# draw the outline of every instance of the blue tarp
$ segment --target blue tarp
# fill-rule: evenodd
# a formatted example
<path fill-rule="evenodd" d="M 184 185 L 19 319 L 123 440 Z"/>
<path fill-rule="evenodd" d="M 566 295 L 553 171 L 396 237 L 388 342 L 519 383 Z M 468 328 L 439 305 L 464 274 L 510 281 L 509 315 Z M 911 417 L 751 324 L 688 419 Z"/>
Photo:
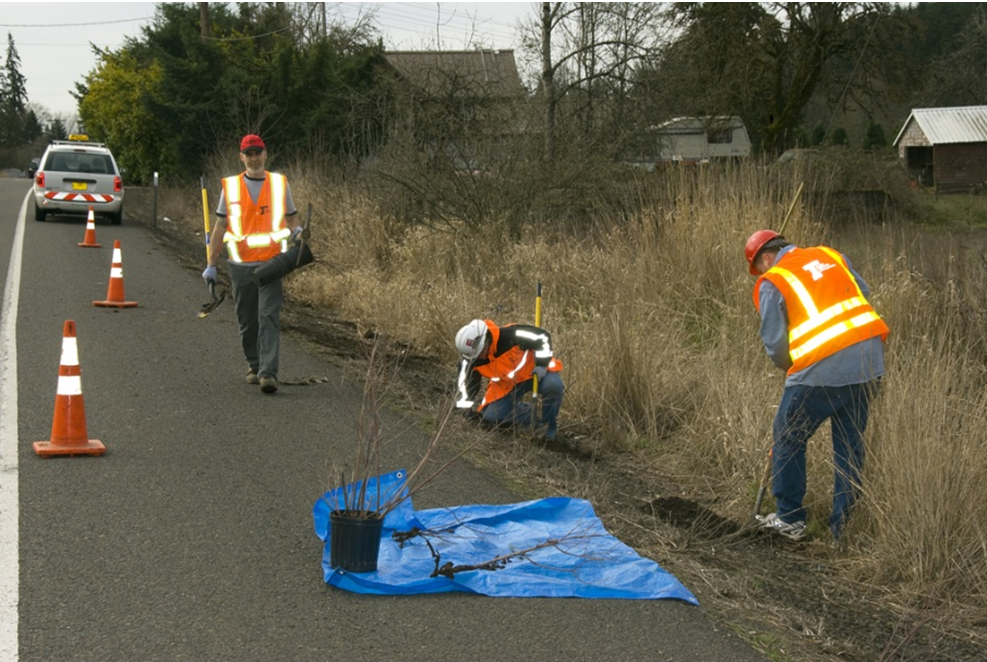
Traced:
<path fill-rule="evenodd" d="M 698 605 L 696 598 L 676 578 L 608 533 L 586 500 L 558 497 L 505 505 L 471 505 L 415 511 L 409 498 L 385 517 L 377 570 L 369 573 L 351 573 L 330 566 L 329 513 L 340 500 L 341 488 L 329 491 L 314 503 L 313 515 L 316 534 L 325 542 L 322 564 L 327 584 L 361 594 L 402 594 L 466 592 L 498 597 L 567 597 L 645 599 L 675 598 Z M 404 490 L 404 470 L 368 480 L 366 503 L 376 498 L 378 483 L 383 494 Z M 432 576 L 437 566 L 433 551 L 440 557 L 439 567 L 449 562 L 454 566 L 480 565 L 503 558 L 503 568 L 456 571 L 452 577 Z M 426 533 L 400 544 L 391 539 L 394 532 L 408 532 L 415 527 Z"/>

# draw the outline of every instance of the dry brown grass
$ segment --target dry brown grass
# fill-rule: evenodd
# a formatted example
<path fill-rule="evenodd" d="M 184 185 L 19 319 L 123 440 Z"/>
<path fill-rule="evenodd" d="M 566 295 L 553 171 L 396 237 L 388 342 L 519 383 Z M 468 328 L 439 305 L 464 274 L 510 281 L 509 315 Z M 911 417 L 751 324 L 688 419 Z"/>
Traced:
<path fill-rule="evenodd" d="M 758 321 L 742 251 L 746 236 L 761 227 L 777 227 L 804 172 L 779 172 L 752 164 L 723 170 L 676 171 L 622 179 L 638 210 L 629 217 L 596 215 L 580 229 L 533 223 L 516 242 L 495 221 L 474 228 L 447 224 L 444 230 L 400 223 L 381 214 L 370 185 L 327 185 L 323 179 L 289 173 L 296 201 L 314 202 L 313 240 L 318 263 L 289 277 L 289 295 L 406 341 L 450 364 L 456 360 L 452 340 L 457 327 L 474 317 L 490 317 L 501 323 L 533 320 L 535 282 L 544 286 L 544 325 L 551 330 L 566 370 L 567 391 L 562 426 L 587 426 L 612 447 L 641 454 L 640 465 L 693 481 L 697 493 L 715 494 L 722 515 L 747 520 L 770 440 L 771 423 L 784 378 L 766 359 L 757 337 Z M 982 615 L 987 611 L 987 420 L 985 409 L 987 298 L 979 234 L 971 231 L 959 237 L 913 229 L 902 219 L 844 230 L 799 207 L 784 234 L 802 245 L 832 244 L 845 253 L 871 286 L 873 302 L 893 331 L 887 346 L 888 375 L 873 414 L 863 496 L 838 564 L 848 578 L 880 586 L 904 603 L 959 604 Z M 832 476 L 828 425 L 810 444 L 810 530 L 825 537 Z M 811 179 L 807 191 L 823 185 Z"/>

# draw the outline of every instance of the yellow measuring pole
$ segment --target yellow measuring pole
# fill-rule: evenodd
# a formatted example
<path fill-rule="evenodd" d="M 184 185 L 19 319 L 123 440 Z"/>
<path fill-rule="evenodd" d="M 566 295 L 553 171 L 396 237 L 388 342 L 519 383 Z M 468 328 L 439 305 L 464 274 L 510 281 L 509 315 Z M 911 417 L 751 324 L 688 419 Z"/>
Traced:
<path fill-rule="evenodd" d="M 200 180 L 202 203 L 205 237 L 204 239 L 205 243 L 207 263 L 210 257 L 210 231 L 211 233 L 210 226 L 208 204 L 208 195 L 203 176 Z"/>
<path fill-rule="evenodd" d="M 541 291 L 542 287 L 539 281 L 536 288 L 535 317 L 535 326 L 540 328 L 541 324 L 541 305 L 542 307 Z M 533 377 L 532 394 L 534 398 L 537 398 L 538 392 L 538 375 L 534 373 Z"/>

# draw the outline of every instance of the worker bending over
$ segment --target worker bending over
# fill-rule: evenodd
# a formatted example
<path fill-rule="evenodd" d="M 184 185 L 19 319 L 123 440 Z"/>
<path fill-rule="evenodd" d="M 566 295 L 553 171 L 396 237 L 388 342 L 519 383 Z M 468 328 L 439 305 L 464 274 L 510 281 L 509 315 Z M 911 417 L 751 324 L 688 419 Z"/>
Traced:
<path fill-rule="evenodd" d="M 827 418 L 831 423 L 834 465 L 833 501 L 829 524 L 834 539 L 840 538 L 859 489 L 865 453 L 863 437 L 868 421 L 869 407 L 884 371 L 883 343 L 890 330 L 868 301 L 869 287 L 840 252 L 824 246 L 800 249 L 772 230 L 758 230 L 748 240 L 744 250 L 751 274 L 758 277 L 752 297 L 761 317 L 760 337 L 770 359 L 779 368 L 787 371 L 784 390 L 773 425 L 772 491 L 776 500 L 776 512 L 762 519 L 762 526 L 797 541 L 805 536 L 806 450 L 810 437 Z"/>
<path fill-rule="evenodd" d="M 455 338 L 456 347 L 462 357 L 459 370 L 457 409 L 472 411 L 480 391 L 482 378 L 488 379 L 487 389 L 477 409 L 485 421 L 500 425 L 532 425 L 533 406 L 523 398 L 532 392 L 536 376 L 538 396 L 541 400 L 541 414 L 537 423 L 539 432 L 544 427 L 544 438 L 554 441 L 557 431 L 557 417 L 562 402 L 564 385 L 559 373 L 562 369 L 561 361 L 554 359 L 550 333 L 533 325 L 514 324 L 498 327 L 493 321 L 476 319 L 460 329 Z"/>

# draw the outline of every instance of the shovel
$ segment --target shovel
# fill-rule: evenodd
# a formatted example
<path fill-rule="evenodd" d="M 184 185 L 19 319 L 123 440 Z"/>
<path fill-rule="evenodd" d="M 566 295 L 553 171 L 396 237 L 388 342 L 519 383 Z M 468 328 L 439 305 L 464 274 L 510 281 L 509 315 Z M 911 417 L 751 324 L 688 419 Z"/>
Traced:
<path fill-rule="evenodd" d="M 760 513 L 763 500 L 767 486 L 771 478 L 772 468 L 772 452 L 769 451 L 767 460 L 764 472 L 762 476 L 753 511 L 754 519 L 760 521 L 761 517 Z"/>
<path fill-rule="evenodd" d="M 226 297 L 226 292 L 225 288 L 217 297 L 216 290 L 216 281 L 209 280 L 208 285 L 211 298 L 210 302 L 203 304 L 197 316 L 200 319 L 205 318 L 219 306 Z M 210 228 L 208 204 L 208 196 L 203 177 L 200 180 L 202 199 L 203 213 L 205 233 L 205 245 L 208 264 L 210 249 Z"/>
<path fill-rule="evenodd" d="M 761 520 L 760 512 L 767 485 L 771 479 L 772 465 L 772 452 L 769 451 L 766 464 L 757 495 L 753 514 L 755 519 Z M 804 182 L 801 182 L 791 202 L 779 231 L 779 235 L 783 234 L 794 209 L 802 193 L 804 186 Z"/>

